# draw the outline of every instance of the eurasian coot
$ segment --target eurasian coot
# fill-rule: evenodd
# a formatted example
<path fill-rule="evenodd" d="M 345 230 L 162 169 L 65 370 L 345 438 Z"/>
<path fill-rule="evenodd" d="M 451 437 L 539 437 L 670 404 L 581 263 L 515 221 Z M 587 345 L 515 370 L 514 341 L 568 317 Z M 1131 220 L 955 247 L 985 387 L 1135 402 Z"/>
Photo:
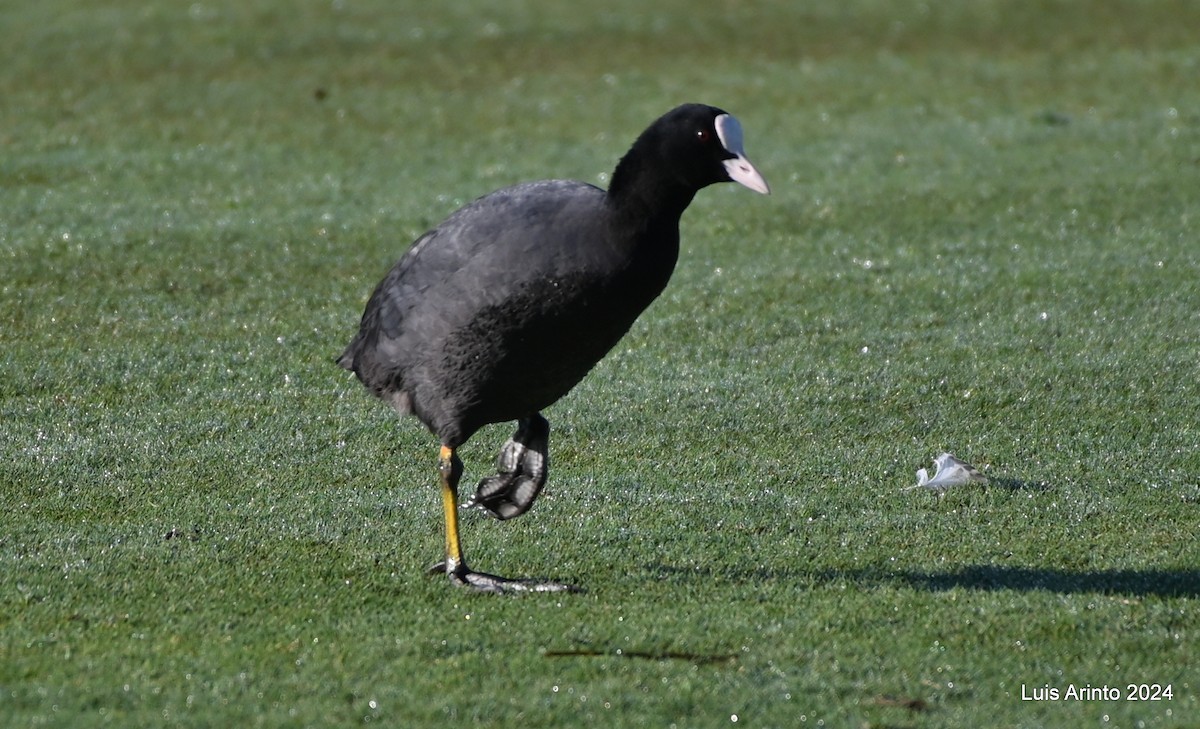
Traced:
<path fill-rule="evenodd" d="M 709 105 L 687 104 L 671 110 L 648 127 L 616 167 L 608 191 L 581 182 L 554 180 L 521 184 L 494 192 L 468 204 L 419 238 L 378 285 L 368 302 L 358 332 L 337 362 L 354 373 L 370 391 L 403 414 L 413 414 L 441 440 L 439 466 L 446 532 L 445 560 L 433 568 L 457 583 L 488 591 L 573 589 L 563 584 L 501 578 L 467 568 L 458 533 L 458 485 L 463 469 L 455 450 L 485 424 L 517 420 L 517 430 L 498 455 L 498 473 L 481 481 L 470 503 L 501 520 L 516 517 L 528 510 L 546 482 L 549 425 L 539 412 L 563 396 L 614 346 L 667 283 L 678 257 L 680 217 L 698 190 L 714 183 L 734 181 L 765 195 L 769 187 L 744 155 L 741 125 L 733 116 Z"/>

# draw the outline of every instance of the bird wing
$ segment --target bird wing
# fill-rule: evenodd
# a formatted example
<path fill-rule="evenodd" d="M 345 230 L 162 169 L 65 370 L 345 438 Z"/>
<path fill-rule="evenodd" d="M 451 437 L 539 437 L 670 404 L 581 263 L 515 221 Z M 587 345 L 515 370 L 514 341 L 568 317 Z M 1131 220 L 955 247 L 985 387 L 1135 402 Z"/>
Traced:
<path fill-rule="evenodd" d="M 569 262 L 569 257 L 544 248 L 548 241 L 567 246 L 572 242 L 561 236 L 545 235 L 546 230 L 561 225 L 568 212 L 596 208 L 603 199 L 603 191 L 588 184 L 569 181 L 544 181 L 518 185 L 493 192 L 459 209 L 446 220 L 417 239 L 380 284 L 373 296 L 386 313 L 379 322 L 380 332 L 386 336 L 398 336 L 410 311 L 440 294 L 469 299 L 461 306 L 441 311 L 470 311 L 521 286 L 522 282 L 551 276 Z"/>

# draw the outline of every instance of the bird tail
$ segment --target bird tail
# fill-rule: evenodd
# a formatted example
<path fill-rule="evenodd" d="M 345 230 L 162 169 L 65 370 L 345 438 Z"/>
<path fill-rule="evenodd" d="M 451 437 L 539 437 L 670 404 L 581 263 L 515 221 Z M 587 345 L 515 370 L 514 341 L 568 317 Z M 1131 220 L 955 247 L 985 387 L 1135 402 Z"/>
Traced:
<path fill-rule="evenodd" d="M 351 371 L 356 371 L 355 363 L 359 342 L 359 338 L 355 336 L 355 339 L 349 344 L 345 350 L 335 361 L 336 364 L 344 369 Z"/>

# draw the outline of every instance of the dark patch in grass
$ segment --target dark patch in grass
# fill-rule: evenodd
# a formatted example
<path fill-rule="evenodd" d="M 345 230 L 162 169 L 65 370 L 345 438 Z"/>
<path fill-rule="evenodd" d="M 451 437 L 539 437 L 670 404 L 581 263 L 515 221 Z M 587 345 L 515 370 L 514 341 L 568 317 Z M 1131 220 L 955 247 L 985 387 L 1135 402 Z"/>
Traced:
<path fill-rule="evenodd" d="M 758 569 L 738 575 L 721 574 L 722 578 L 754 583 L 783 581 L 810 586 L 846 582 L 869 588 L 874 585 L 904 584 L 931 591 L 943 591 L 959 588 L 988 591 L 1044 591 L 1062 594 L 1118 594 L 1136 597 L 1187 598 L 1200 597 L 1200 570 L 1176 569 L 1075 571 L 1040 568 L 970 565 L 951 572 L 889 571 L 875 569 L 809 571 Z M 683 580 L 689 577 L 711 580 L 716 576 L 705 568 L 672 566 L 659 563 L 646 565 L 646 569 L 660 576 Z"/>
<path fill-rule="evenodd" d="M 1028 481 L 1016 478 L 998 477 L 989 477 L 987 486 L 1013 490 L 1024 490 L 1047 491 L 1051 488 L 1049 483 L 1042 481 Z"/>
<path fill-rule="evenodd" d="M 737 654 L 706 654 L 672 651 L 631 651 L 622 649 L 608 650 L 585 648 L 583 649 L 557 650 L 546 650 L 543 655 L 548 658 L 593 657 L 607 657 L 650 660 L 655 661 L 683 661 L 699 664 L 735 663 L 737 659 Z"/>
<path fill-rule="evenodd" d="M 1065 126 L 1071 124 L 1071 119 L 1069 115 L 1055 110 L 1044 110 L 1034 116 L 1034 121 L 1049 126 Z"/>
<path fill-rule="evenodd" d="M 914 713 L 927 711 L 931 708 L 927 702 L 919 698 L 897 697 L 882 695 L 874 698 L 874 703 L 879 706 L 906 708 Z"/>
<path fill-rule="evenodd" d="M 941 591 L 960 587 L 981 590 L 1014 590 L 1023 591 L 1042 590 L 1064 594 L 1092 593 L 1142 596 L 1194 598 L 1200 596 L 1200 570 L 1179 569 L 1147 570 L 1107 570 L 1084 572 L 1051 569 L 982 565 L 965 567 L 957 571 L 944 573 L 900 573 L 899 579 L 930 590 Z"/>

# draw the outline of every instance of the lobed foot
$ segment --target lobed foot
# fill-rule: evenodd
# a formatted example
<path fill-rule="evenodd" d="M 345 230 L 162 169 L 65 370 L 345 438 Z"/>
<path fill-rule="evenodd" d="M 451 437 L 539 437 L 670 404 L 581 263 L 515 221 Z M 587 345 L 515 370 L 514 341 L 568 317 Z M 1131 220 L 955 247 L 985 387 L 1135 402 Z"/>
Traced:
<path fill-rule="evenodd" d="M 496 593 L 541 592 L 582 592 L 580 588 L 567 584 L 533 579 L 507 578 L 472 570 L 464 564 L 459 564 L 448 570 L 445 562 L 440 562 L 429 568 L 429 574 L 446 574 L 452 583 L 481 592 Z"/>
<path fill-rule="evenodd" d="M 479 482 L 475 496 L 466 503 L 466 507 L 477 507 L 499 520 L 507 520 L 520 515 L 529 509 L 546 483 L 548 472 L 548 446 L 549 424 L 540 414 L 519 420 L 518 429 L 502 448 L 497 460 L 498 474 L 483 479 Z"/>

